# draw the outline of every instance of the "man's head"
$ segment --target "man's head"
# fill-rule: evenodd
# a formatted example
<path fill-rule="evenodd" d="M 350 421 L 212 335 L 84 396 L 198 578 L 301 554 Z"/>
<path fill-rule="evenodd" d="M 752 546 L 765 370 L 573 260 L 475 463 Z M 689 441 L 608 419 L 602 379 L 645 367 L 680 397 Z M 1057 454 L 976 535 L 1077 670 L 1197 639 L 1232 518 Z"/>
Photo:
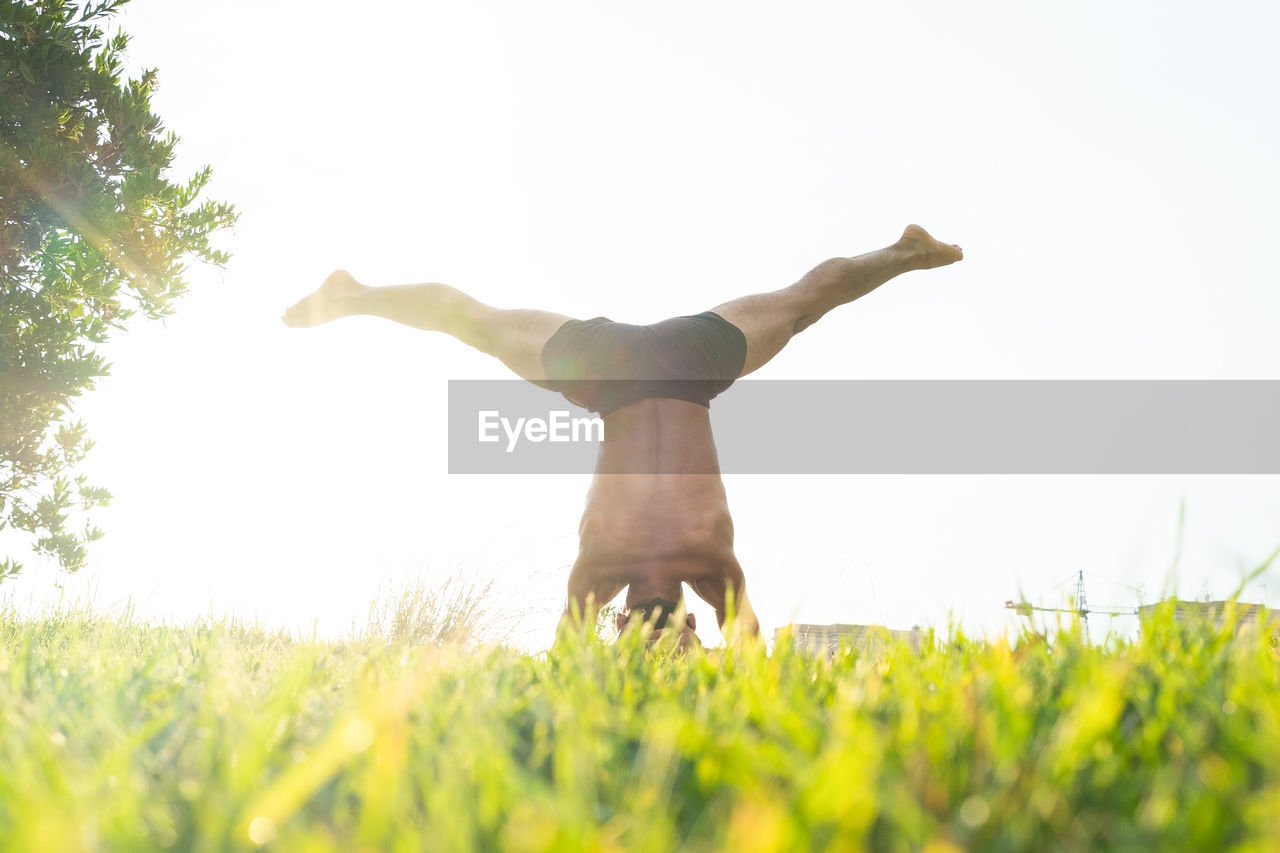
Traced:
<path fill-rule="evenodd" d="M 617 614 L 617 626 L 620 634 L 631 629 L 642 628 L 649 631 L 648 642 L 652 645 L 670 632 L 677 632 L 676 644 L 682 650 L 693 647 L 701 647 L 701 642 L 695 633 L 696 620 L 693 614 L 684 613 L 682 602 L 657 598 L 632 605 L 626 610 Z"/>

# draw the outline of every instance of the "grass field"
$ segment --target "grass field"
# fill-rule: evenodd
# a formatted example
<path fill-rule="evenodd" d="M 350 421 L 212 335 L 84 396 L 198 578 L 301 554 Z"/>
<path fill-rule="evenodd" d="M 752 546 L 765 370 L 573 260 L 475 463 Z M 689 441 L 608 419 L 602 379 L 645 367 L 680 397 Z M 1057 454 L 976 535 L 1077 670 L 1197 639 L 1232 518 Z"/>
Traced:
<path fill-rule="evenodd" d="M 445 642 L 459 630 L 424 629 L 420 620 L 386 618 L 349 643 L 307 641 L 228 622 L 165 627 L 67 608 L 33 619 L 0 609 L 0 843 L 4 850 L 511 850 L 1280 850 L 1280 667 L 1269 637 L 1176 622 L 1168 611 L 1144 626 L 1140 639 L 1104 649 L 1087 646 L 1069 629 L 1047 640 L 1034 634 L 993 642 L 935 635 L 919 654 L 895 645 L 883 654 L 814 660 L 781 648 L 705 652 L 682 657 L 630 643 L 573 645 L 542 656 Z"/>

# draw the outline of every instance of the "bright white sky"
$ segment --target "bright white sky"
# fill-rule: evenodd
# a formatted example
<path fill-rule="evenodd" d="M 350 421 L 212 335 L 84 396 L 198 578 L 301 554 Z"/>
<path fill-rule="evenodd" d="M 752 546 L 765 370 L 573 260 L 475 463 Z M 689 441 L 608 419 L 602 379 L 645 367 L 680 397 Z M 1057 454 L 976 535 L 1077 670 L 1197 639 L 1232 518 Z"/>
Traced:
<path fill-rule="evenodd" d="M 121 17 L 133 66 L 160 68 L 156 110 L 182 138 L 180 170 L 214 165 L 212 194 L 242 211 L 227 271 L 193 270 L 191 294 L 167 323 L 138 326 L 109 349 L 115 372 L 78 407 L 99 442 L 88 469 L 116 495 L 87 571 L 64 582 L 107 606 L 130 596 L 148 617 L 236 612 L 272 624 L 338 634 L 363 615 L 380 582 L 465 569 L 501 579 L 512 607 L 527 608 L 525 644 L 546 645 L 560 605 L 587 478 L 449 478 L 443 428 L 446 379 L 505 376 L 501 366 L 449 339 L 362 318 L 307 332 L 285 329 L 278 314 L 339 265 L 366 282 L 448 281 L 494 304 L 645 322 L 705 309 L 734 295 L 786 285 L 823 258 L 881 247 L 912 220 L 967 249 L 962 265 L 909 276 L 821 321 L 758 375 L 769 378 L 1279 378 L 1280 113 L 1270 107 L 1280 83 L 1274 40 L 1280 7 L 1262 2 L 911 3 L 310 3 L 135 0 Z M 1002 603 L 1022 591 L 1047 604 L 1061 603 L 1076 569 L 1088 571 L 1091 604 L 1136 604 L 1138 586 L 1152 602 L 1169 584 L 1182 499 L 1188 519 L 1174 588 L 1184 596 L 1224 596 L 1280 543 L 1280 478 L 1049 478 L 727 477 L 741 558 L 766 631 L 793 621 L 944 625 L 949 612 L 975 632 L 1010 624 Z M 6 594 L 46 598 L 52 573 L 34 565 Z M 1245 598 L 1276 602 L 1280 586 L 1273 570 Z"/>

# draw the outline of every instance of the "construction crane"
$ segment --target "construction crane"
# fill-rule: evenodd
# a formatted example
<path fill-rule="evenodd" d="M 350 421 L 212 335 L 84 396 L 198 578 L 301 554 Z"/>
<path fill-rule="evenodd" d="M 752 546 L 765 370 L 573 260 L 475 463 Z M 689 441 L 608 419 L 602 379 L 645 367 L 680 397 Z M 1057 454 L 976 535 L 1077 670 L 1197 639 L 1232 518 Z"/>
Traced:
<path fill-rule="evenodd" d="M 1122 607 L 1106 606 L 1090 607 L 1087 602 L 1083 570 L 1077 572 L 1077 583 L 1075 601 L 1075 607 L 1067 608 L 1036 606 L 1025 601 L 1019 602 L 1006 599 L 1005 608 L 1014 610 L 1020 616 L 1029 616 L 1036 611 L 1049 612 L 1072 613 L 1080 617 L 1086 645 L 1090 642 L 1088 618 L 1091 613 L 1097 613 L 1111 615 L 1138 615 L 1139 611 L 1137 607 Z"/>

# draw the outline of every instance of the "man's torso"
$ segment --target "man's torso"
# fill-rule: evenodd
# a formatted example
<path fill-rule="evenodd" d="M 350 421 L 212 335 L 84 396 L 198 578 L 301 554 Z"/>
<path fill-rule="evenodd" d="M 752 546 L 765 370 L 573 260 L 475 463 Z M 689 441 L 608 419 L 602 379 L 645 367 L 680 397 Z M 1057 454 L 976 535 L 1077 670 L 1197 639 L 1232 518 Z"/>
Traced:
<path fill-rule="evenodd" d="M 707 408 L 680 400 L 652 398 L 632 403 L 607 415 L 604 438 L 580 527 L 580 550 L 575 570 L 598 580 L 611 579 L 621 584 L 661 587 L 673 582 L 715 578 L 739 570 L 733 551 L 733 527 L 719 470 Z"/>
<path fill-rule="evenodd" d="M 741 330 L 718 315 L 706 312 L 643 326 L 617 323 L 603 317 L 565 322 L 543 348 L 542 361 L 548 387 L 605 418 L 605 434 L 580 527 L 580 550 L 570 578 L 570 588 L 604 601 L 621 586 L 629 586 L 628 601 L 652 597 L 679 600 L 681 581 L 715 591 L 723 586 L 719 579 L 742 574 L 733 553 L 733 531 L 708 416 L 710 400 L 733 384 L 745 364 L 747 342 Z"/>

